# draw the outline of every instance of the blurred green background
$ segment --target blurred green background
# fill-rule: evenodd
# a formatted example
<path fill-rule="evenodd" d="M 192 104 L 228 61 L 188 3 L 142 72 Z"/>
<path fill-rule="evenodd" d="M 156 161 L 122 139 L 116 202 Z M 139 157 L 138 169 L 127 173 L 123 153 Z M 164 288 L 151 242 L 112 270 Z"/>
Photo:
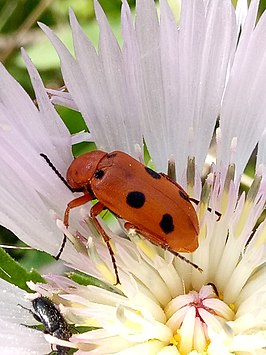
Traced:
<path fill-rule="evenodd" d="M 37 25 L 37 21 L 43 22 L 54 30 L 70 50 L 72 50 L 72 39 L 68 17 L 68 10 L 70 6 L 73 9 L 82 27 L 89 37 L 92 42 L 97 46 L 98 36 L 98 28 L 95 19 L 92 0 L 0 0 L 0 60 L 8 70 L 34 99 L 33 93 L 29 78 L 20 54 L 20 47 L 24 47 L 28 53 L 41 75 L 46 87 L 59 89 L 63 84 L 60 69 L 59 60 L 55 51 L 50 43 Z M 54 259 L 44 253 L 31 250 L 9 250 L 12 256 L 21 262 L 26 268 L 35 267 L 38 269 L 50 262 Z M 103 8 L 117 37 L 121 39 L 120 32 L 120 16 L 121 0 L 98 0 Z M 58 111 L 66 123 L 72 134 L 85 128 L 83 121 L 79 114 L 70 110 L 64 109 L 58 107 Z M 0 244 L 17 245 L 23 245 L 15 236 L 4 228 L 0 226 Z M 74 153 L 77 154 L 88 147 L 81 146 L 75 147 Z M 262 0 L 260 6 L 260 15 L 266 7 L 266 0 Z M 135 0 L 128 0 L 131 7 L 134 7 Z M 75 126 L 70 123 L 75 121 Z M 75 120 L 72 119 L 75 114 Z"/>

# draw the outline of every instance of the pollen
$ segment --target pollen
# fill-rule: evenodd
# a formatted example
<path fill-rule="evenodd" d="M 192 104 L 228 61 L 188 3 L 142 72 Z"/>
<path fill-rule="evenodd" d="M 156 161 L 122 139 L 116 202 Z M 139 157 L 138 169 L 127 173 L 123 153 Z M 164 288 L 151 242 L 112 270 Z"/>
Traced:
<path fill-rule="evenodd" d="M 233 310 L 231 311 L 235 311 L 236 307 L 235 304 L 229 304 L 229 307 Z"/>
<path fill-rule="evenodd" d="M 180 334 L 179 336 L 178 331 L 173 337 L 170 343 L 175 346 L 177 347 L 180 342 Z"/>

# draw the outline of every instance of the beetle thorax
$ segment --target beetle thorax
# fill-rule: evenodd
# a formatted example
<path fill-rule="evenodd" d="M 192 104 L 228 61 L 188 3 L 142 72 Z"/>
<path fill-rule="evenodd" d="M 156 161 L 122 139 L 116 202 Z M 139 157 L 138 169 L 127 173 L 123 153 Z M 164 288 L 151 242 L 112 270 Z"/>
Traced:
<path fill-rule="evenodd" d="M 101 151 L 93 151 L 82 155 L 74 159 L 67 171 L 66 178 L 69 185 L 74 189 L 80 189 L 90 184 L 92 178 L 97 170 L 97 167 L 102 158 L 107 154 Z"/>

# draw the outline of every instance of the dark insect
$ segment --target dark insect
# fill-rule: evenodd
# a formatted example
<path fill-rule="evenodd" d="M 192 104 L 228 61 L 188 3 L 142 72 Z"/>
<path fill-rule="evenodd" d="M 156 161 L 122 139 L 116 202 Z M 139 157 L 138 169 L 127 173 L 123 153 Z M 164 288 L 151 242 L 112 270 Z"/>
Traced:
<path fill-rule="evenodd" d="M 68 324 L 60 312 L 52 302 L 48 298 L 44 297 L 38 297 L 32 300 L 32 304 L 34 311 L 28 309 L 33 316 L 36 320 L 43 324 L 45 330 L 44 332 L 49 334 L 59 339 L 65 340 L 69 340 L 72 335 Z M 56 351 L 53 350 L 52 353 L 59 355 L 66 355 L 70 349 L 70 348 L 60 345 L 56 345 Z M 26 308 L 20 305 L 22 308 Z"/>

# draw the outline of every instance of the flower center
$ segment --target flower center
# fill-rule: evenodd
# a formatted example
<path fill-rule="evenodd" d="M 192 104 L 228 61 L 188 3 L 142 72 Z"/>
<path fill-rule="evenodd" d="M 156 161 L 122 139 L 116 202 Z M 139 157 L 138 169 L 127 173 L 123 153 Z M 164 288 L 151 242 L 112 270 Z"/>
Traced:
<path fill-rule="evenodd" d="M 164 310 L 167 317 L 167 325 L 172 331 L 174 336 L 172 342 L 178 349 L 181 354 L 188 354 L 190 351 L 195 350 L 199 352 L 205 352 L 210 342 L 210 338 L 209 331 L 211 330 L 217 333 L 217 332 L 221 331 L 226 321 L 234 320 L 234 313 L 230 307 L 221 300 L 219 298 L 214 287 L 210 285 L 206 285 L 201 288 L 199 292 L 191 291 L 187 294 L 178 296 L 170 301 Z"/>

